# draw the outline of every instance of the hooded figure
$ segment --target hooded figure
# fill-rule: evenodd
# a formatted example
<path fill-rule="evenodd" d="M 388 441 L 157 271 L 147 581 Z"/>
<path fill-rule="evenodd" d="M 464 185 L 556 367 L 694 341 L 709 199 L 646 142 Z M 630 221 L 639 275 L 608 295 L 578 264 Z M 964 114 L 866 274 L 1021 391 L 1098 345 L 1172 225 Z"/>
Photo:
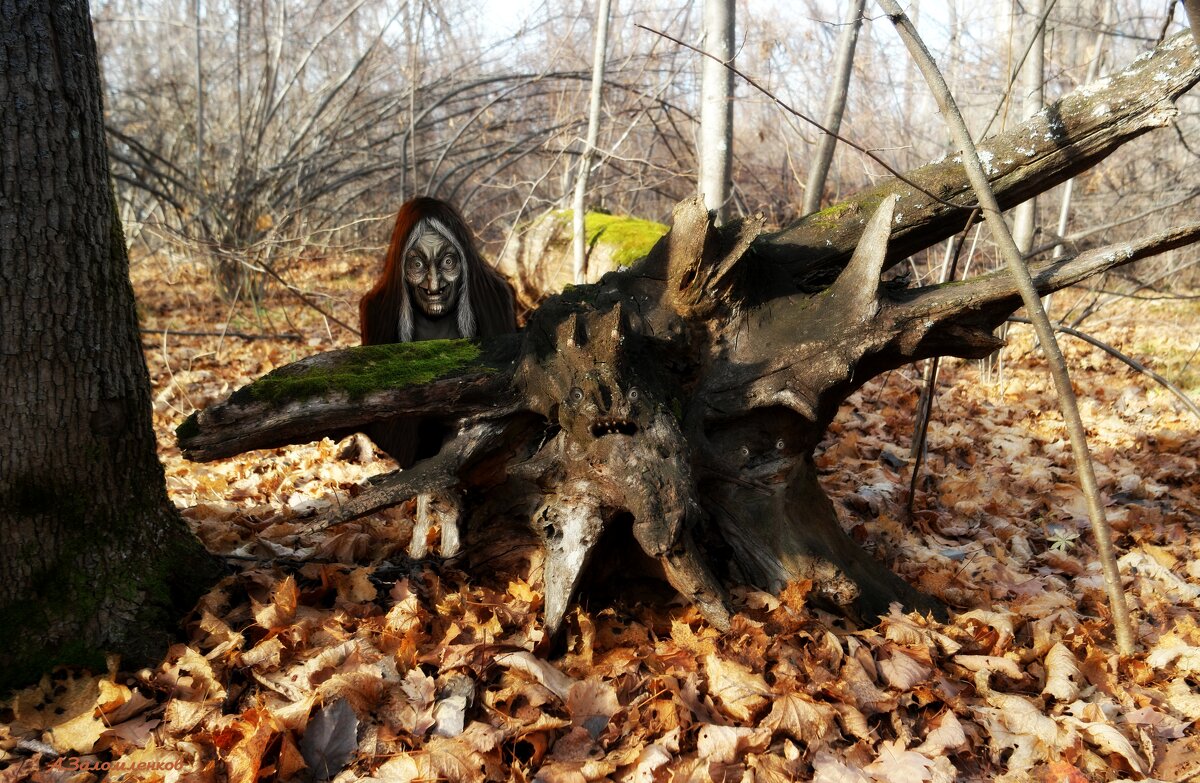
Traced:
<path fill-rule="evenodd" d="M 423 340 L 487 337 L 516 331 L 513 288 L 479 255 L 473 235 L 458 211 L 449 203 L 429 197 L 416 197 L 403 204 L 399 210 L 379 282 L 360 300 L 360 328 L 363 346 Z M 403 468 L 438 451 L 446 434 L 425 422 L 397 419 L 371 425 L 366 431 L 371 439 Z"/>

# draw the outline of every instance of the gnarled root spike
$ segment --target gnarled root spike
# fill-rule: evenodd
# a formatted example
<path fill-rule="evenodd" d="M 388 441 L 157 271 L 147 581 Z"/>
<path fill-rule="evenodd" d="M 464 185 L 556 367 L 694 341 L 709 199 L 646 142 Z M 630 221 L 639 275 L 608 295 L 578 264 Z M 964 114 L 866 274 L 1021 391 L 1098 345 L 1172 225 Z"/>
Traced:
<path fill-rule="evenodd" d="M 548 639 L 557 634 L 605 526 L 599 507 L 588 499 L 587 491 L 569 499 L 551 496 L 535 516 L 535 523 L 544 543 L 545 558 L 544 573 L 544 629 Z"/>
<path fill-rule="evenodd" d="M 879 308 L 881 277 L 898 196 L 894 194 L 884 198 L 869 221 L 849 262 L 828 291 L 828 298 L 835 307 L 844 312 L 863 319 L 873 317 Z"/>
<path fill-rule="evenodd" d="M 444 558 L 454 557 L 461 549 L 461 536 L 459 526 L 459 521 L 462 516 L 462 502 L 458 493 L 452 490 L 443 495 L 443 499 L 447 507 L 441 522 L 440 530 L 439 553 Z"/>
<path fill-rule="evenodd" d="M 413 559 L 423 559 L 428 553 L 428 535 L 433 523 L 430 507 L 432 498 L 430 493 L 421 493 L 417 498 L 415 518 L 412 536 L 408 549 L 408 556 Z"/>
<path fill-rule="evenodd" d="M 684 597 L 691 602 L 712 625 L 722 631 L 728 631 L 730 627 L 730 615 L 725 592 L 700 555 L 690 532 L 685 529 L 670 551 L 659 558 L 669 583 Z"/>

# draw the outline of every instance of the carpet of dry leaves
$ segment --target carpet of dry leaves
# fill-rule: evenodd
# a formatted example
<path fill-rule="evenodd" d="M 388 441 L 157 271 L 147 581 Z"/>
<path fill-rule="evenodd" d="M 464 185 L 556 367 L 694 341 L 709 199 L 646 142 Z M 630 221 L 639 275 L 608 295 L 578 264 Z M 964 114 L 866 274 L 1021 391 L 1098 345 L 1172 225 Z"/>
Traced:
<path fill-rule="evenodd" d="M 846 405 L 817 458 L 851 535 L 909 580 L 955 608 L 949 624 L 895 611 L 874 628 L 856 628 L 809 605 L 806 584 L 792 584 L 780 595 L 736 588 L 733 630 L 718 634 L 690 608 L 634 583 L 614 601 L 590 603 L 570 617 L 563 654 L 541 658 L 537 554 L 471 574 L 450 563 L 405 561 L 412 509 L 387 512 L 329 530 L 312 530 L 310 516 L 394 466 L 366 451 L 349 458 L 330 440 L 201 465 L 182 460 L 171 433 L 184 416 L 274 368 L 313 352 L 355 343 L 355 337 L 283 290 L 273 290 L 257 307 L 216 305 L 205 276 L 191 263 L 154 257 L 134 264 L 146 348 L 160 448 L 171 496 L 203 541 L 237 571 L 206 595 L 160 667 L 95 676 L 61 671 L 10 701 L 0 726 L 0 780 L 281 781 L 311 779 L 403 781 L 780 781 L 863 782 L 1188 780 L 1200 775 L 1200 422 L 1153 382 L 1078 341 L 1063 338 L 1081 400 L 1142 650 L 1130 660 L 1118 659 L 1083 504 L 1047 374 L 1024 327 L 1013 330 L 1001 367 L 985 379 L 975 363 L 946 362 L 929 437 L 929 459 L 910 520 L 905 512 L 912 417 L 919 389 L 914 368 L 875 380 Z M 1084 327 L 1175 378 L 1190 378 L 1200 307 L 1192 300 L 1110 301 Z M 317 258 L 286 272 L 312 302 L 350 324 L 373 262 Z M 212 331 L 227 322 L 233 332 L 298 334 L 290 340 L 164 334 L 161 330 Z"/>

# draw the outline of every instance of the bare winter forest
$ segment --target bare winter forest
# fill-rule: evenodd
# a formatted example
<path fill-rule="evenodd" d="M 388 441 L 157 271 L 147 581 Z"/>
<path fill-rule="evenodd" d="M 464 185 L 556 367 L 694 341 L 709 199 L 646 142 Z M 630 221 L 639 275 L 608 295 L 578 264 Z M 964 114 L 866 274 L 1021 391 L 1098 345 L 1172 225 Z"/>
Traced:
<path fill-rule="evenodd" d="M 0 703 L 0 783 L 23 781 L 543 781 L 547 783 L 910 783 L 1200 780 L 1200 107 L 1197 3 L 1168 0 L 912 0 L 906 5 L 977 142 L 1003 134 L 1011 160 L 984 149 L 979 160 L 1005 206 L 1008 224 L 1039 288 L 1023 301 L 1006 268 L 1005 244 L 979 217 L 958 143 L 882 0 L 93 0 L 91 13 L 115 206 L 128 248 L 130 354 L 138 361 L 148 467 L 124 486 L 153 484 L 165 516 L 217 573 L 154 630 L 128 609 L 202 575 L 164 564 L 179 551 L 78 507 L 142 507 L 103 488 L 98 502 L 63 501 L 54 483 L 13 491 L 4 472 L 24 440 L 15 383 L 0 374 L 0 499 L 0 545 L 32 518 L 35 540 L 54 543 L 62 515 L 83 529 L 40 571 L 0 571 L 0 629 L 0 688 L 29 684 L 5 670 L 9 646 L 37 659 L 9 599 L 84 607 L 78 626 L 54 620 L 45 636 L 126 654 L 52 672 Z M 359 300 L 378 280 L 400 204 L 420 195 L 456 204 L 480 240 L 483 256 L 514 284 L 519 332 L 437 343 L 427 379 L 396 381 L 434 342 L 360 346 Z M 1030 324 L 1039 293 L 1058 331 L 1089 443 L 1111 542 L 1112 574 L 1069 438 L 1070 420 Z M 441 450 L 402 469 L 362 432 L 401 411 L 446 426 Z M 732 131 L 711 143 L 711 15 L 732 9 Z M 381 357 L 403 366 L 379 386 L 309 387 L 268 399 L 255 390 L 342 364 L 374 373 Z M 69 440 L 85 485 L 107 486 L 110 451 Z M 66 294 L 35 295 L 30 310 L 63 311 L 93 279 L 66 260 Z M 729 190 L 713 204 L 694 200 L 714 170 L 713 148 L 729 150 Z M 37 258 L 23 279 L 0 266 L 0 307 L 41 280 Z M 81 419 L 109 440 L 137 431 L 135 416 Z M 585 271 L 571 237 L 584 224 L 589 262 Z M 131 561 L 150 586 L 115 576 Z M 573 414 L 594 396 L 605 416 Z"/>
<path fill-rule="evenodd" d="M 547 210 L 568 208 L 587 121 L 595 11 L 591 4 L 548 2 L 352 2 L 203 3 L 197 20 L 195 3 L 105 2 L 95 5 L 113 168 L 134 252 L 164 249 L 284 266 L 327 253 L 382 253 L 397 205 L 412 195 L 428 194 L 459 204 L 495 258 L 517 227 Z M 667 222 L 673 205 L 696 192 L 700 56 L 644 28 L 699 42 L 700 5 L 687 3 L 617 3 L 612 12 L 597 160 L 588 183 L 587 207 Z M 798 115 L 823 120 L 846 3 L 760 1 L 738 4 L 735 64 L 762 88 L 735 79 L 732 214 L 764 213 L 770 226 L 798 218 L 819 132 Z M 1187 177 L 1200 150 L 1196 95 L 1183 97 L 1177 123 L 1080 178 L 1067 197 L 1062 188 L 1037 202 L 1038 247 L 1062 234 L 1081 247 L 1163 228 L 1193 209 L 1197 186 Z M 1005 130 L 1023 118 L 1031 84 L 1017 69 L 1030 56 L 1032 34 L 1043 20 L 1030 3 L 991 1 L 916 3 L 911 8 L 977 139 Z M 951 150 L 948 133 L 923 82 L 888 23 L 868 8 L 855 56 L 841 133 L 902 171 L 941 157 Z M 1128 62 L 1187 21 L 1167 0 L 1064 0 L 1046 3 L 1042 102 L 1046 104 Z M 830 204 L 888 173 L 860 152 L 839 144 L 819 204 Z M 1142 275 L 1164 274 L 1178 282 L 1196 252 L 1173 253 Z M 994 266 L 985 231 L 966 271 Z M 915 260 L 919 277 L 940 255 Z"/>

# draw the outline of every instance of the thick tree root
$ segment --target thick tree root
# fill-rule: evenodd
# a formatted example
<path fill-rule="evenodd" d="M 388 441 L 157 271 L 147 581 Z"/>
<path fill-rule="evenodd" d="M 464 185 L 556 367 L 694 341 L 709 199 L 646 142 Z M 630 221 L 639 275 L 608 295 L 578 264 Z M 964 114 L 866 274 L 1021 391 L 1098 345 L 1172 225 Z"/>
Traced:
<path fill-rule="evenodd" d="M 408 556 L 413 559 L 424 559 L 429 552 L 428 537 L 435 524 L 439 528 L 440 536 L 438 551 L 441 557 L 446 558 L 456 556 L 461 548 L 461 541 L 459 524 L 463 509 L 457 489 L 452 489 L 435 492 L 423 492 L 417 496 L 415 518 L 412 536 L 408 549 Z"/>
<path fill-rule="evenodd" d="M 730 628 L 730 616 L 727 597 L 724 590 L 700 555 L 689 531 L 685 531 L 679 540 L 677 546 L 659 558 L 668 581 L 685 599 L 690 601 L 713 626 L 724 632 Z"/>

